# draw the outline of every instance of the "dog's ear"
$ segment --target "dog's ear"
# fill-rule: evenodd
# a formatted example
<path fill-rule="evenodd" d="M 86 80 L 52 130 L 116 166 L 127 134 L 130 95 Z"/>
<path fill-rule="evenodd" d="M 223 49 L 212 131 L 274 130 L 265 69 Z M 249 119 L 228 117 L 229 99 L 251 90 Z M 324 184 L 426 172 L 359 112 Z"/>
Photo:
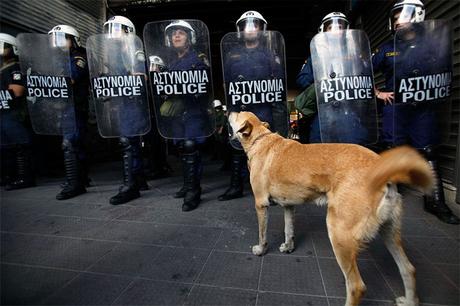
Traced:
<path fill-rule="evenodd" d="M 265 122 L 262 122 L 262 124 L 265 128 L 270 129 L 270 127 L 269 123 Z"/>
<path fill-rule="evenodd" d="M 246 137 L 249 136 L 251 134 L 253 126 L 252 125 L 248 120 L 245 120 L 238 130 L 237 133 L 241 133 L 243 137 L 244 136 Z"/>

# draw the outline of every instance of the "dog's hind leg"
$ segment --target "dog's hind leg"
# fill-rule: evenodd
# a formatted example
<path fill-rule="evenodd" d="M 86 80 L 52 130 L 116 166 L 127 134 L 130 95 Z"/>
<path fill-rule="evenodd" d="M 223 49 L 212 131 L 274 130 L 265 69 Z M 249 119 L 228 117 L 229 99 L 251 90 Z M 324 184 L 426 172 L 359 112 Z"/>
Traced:
<path fill-rule="evenodd" d="M 382 227 L 381 234 L 384 240 L 384 243 L 394 259 L 397 265 L 403 281 L 405 290 L 405 296 L 396 298 L 396 304 L 399 306 L 414 306 L 418 305 L 418 299 L 416 293 L 416 288 L 415 269 L 410 262 L 406 255 L 402 246 L 402 243 L 399 224 L 395 224 L 398 222 L 389 221 L 391 222 Z"/>
<path fill-rule="evenodd" d="M 366 290 L 365 284 L 363 283 L 357 264 L 357 258 L 359 247 L 359 243 L 347 233 L 343 232 L 343 227 L 339 227 L 338 224 L 331 225 L 330 219 L 328 215 L 328 231 L 335 256 L 345 278 L 346 282 L 347 297 L 346 300 L 346 306 L 357 306 Z"/>
<path fill-rule="evenodd" d="M 294 246 L 294 223 L 295 207 L 293 206 L 284 206 L 284 214 L 285 230 L 284 228 L 285 234 L 285 242 L 281 244 L 279 248 L 280 252 L 289 253 L 293 251 L 295 247 Z"/>
<path fill-rule="evenodd" d="M 255 204 L 258 219 L 259 235 L 259 244 L 252 247 L 252 251 L 254 255 L 257 255 L 259 256 L 264 255 L 267 249 L 267 242 L 266 237 L 268 218 L 268 212 L 267 205 L 264 205 L 264 203 L 256 200 L 256 206 Z"/>

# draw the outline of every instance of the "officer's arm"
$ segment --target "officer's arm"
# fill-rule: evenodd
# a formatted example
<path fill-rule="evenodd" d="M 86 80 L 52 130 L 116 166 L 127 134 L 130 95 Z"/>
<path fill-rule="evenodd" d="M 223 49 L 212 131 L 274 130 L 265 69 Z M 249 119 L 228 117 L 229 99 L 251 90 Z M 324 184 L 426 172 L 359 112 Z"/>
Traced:
<path fill-rule="evenodd" d="M 26 94 L 25 79 L 20 71 L 13 71 L 11 75 L 11 80 L 12 80 L 7 89 L 13 93 L 15 97 L 21 97 L 25 95 Z"/>
<path fill-rule="evenodd" d="M 81 56 L 74 56 L 73 58 L 72 56 L 71 67 L 71 73 L 72 83 L 78 82 L 88 76 L 88 69 L 87 62 L 85 58 Z"/>
<path fill-rule="evenodd" d="M 314 79 L 313 72 L 311 57 L 309 57 L 305 62 L 296 78 L 296 82 L 297 84 L 302 90 L 314 83 Z"/>

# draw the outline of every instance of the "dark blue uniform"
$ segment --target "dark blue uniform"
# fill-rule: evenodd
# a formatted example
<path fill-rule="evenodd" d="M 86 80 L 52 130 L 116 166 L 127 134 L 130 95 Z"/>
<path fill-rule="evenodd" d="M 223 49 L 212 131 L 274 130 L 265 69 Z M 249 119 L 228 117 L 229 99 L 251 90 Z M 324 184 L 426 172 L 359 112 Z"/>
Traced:
<path fill-rule="evenodd" d="M 180 115 L 182 118 L 173 117 L 171 121 L 171 126 L 173 137 L 177 138 L 194 139 L 197 144 L 201 144 L 205 142 L 205 137 L 203 137 L 206 130 L 209 130 L 209 117 L 206 112 L 207 101 L 208 97 L 203 97 L 207 100 L 203 102 L 199 96 L 191 95 L 184 97 L 182 96 L 178 98 L 184 103 L 184 113 Z M 185 55 L 179 58 L 175 54 L 168 67 L 168 70 L 173 71 L 196 70 L 209 70 L 209 66 L 202 60 L 194 50 L 189 50 Z"/>
<path fill-rule="evenodd" d="M 16 97 L 13 91 L 8 89 L 10 84 L 15 84 L 25 86 L 25 80 L 20 71 L 19 63 L 13 62 L 1 68 L 0 81 L 0 126 L 1 132 L 0 143 L 2 146 L 18 144 L 31 145 L 31 134 L 24 124 L 25 117 L 27 112 L 26 107 L 26 96 Z"/>
<path fill-rule="evenodd" d="M 89 74 L 87 62 L 86 51 L 84 48 L 73 48 L 70 50 L 71 64 L 71 73 L 73 97 L 75 108 L 75 129 L 73 129 L 73 122 L 67 122 L 69 129 L 64 128 L 64 133 L 63 138 L 71 143 L 76 148 L 78 148 L 78 156 L 79 160 L 85 160 L 85 153 L 81 149 L 83 144 L 83 140 L 86 134 L 87 128 L 86 126 L 88 117 L 89 80 Z"/>
<path fill-rule="evenodd" d="M 432 103 L 412 105 L 403 105 L 398 103 L 395 105 L 384 105 L 383 110 L 382 141 L 387 144 L 396 146 L 410 142 L 412 146 L 421 149 L 431 145 L 435 145 L 439 143 L 440 138 L 438 134 L 435 109 L 436 105 Z M 399 55 L 394 51 L 394 41 L 390 40 L 377 49 L 372 58 L 374 70 L 375 72 L 379 71 L 383 73 L 385 77 L 385 85 L 384 92 L 394 92 L 394 67 L 395 57 Z M 419 70 L 423 76 L 423 69 L 428 67 L 427 56 L 422 50 L 427 50 L 426 46 L 422 48 L 413 48 L 411 56 L 407 57 L 399 71 L 409 71 Z M 409 42 L 406 48 L 411 48 Z"/>
<path fill-rule="evenodd" d="M 247 48 L 243 46 L 231 51 L 225 64 L 225 82 L 247 81 L 267 79 L 280 78 L 284 78 L 284 72 L 282 67 L 273 53 L 269 50 L 261 46 L 254 48 Z M 229 105 L 229 111 L 251 111 L 262 121 L 266 122 L 273 126 L 273 104 L 263 103 L 264 104 L 234 105 Z"/>

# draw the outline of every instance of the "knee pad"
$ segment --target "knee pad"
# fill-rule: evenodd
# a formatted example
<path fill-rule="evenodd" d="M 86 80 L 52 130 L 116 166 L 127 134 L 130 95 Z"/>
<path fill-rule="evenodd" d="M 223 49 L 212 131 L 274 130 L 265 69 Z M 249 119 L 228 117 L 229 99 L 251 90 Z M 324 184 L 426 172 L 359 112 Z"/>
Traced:
<path fill-rule="evenodd" d="M 432 146 L 427 146 L 422 149 L 418 151 L 429 161 L 431 161 L 436 160 L 437 154 L 437 153 L 434 147 Z"/>
<path fill-rule="evenodd" d="M 62 150 L 65 152 L 73 152 L 75 149 L 73 143 L 68 139 L 63 139 L 62 146 Z"/>
<path fill-rule="evenodd" d="M 188 139 L 183 141 L 183 149 L 185 154 L 195 153 L 193 152 L 197 151 L 197 145 L 195 140 L 190 140 Z"/>
<path fill-rule="evenodd" d="M 120 137 L 119 142 L 119 144 L 122 148 L 124 150 L 128 149 L 130 146 L 130 142 L 128 138 L 126 137 Z"/>

